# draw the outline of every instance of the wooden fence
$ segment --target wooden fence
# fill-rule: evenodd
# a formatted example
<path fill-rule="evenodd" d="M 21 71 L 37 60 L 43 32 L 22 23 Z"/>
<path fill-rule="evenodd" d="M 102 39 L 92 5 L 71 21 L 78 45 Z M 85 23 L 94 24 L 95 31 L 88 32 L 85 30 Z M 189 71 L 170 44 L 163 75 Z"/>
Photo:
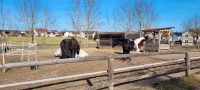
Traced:
<path fill-rule="evenodd" d="M 107 71 L 101 71 L 89 73 L 74 75 L 59 77 L 44 79 L 40 80 L 28 81 L 15 83 L 7 84 L 0 85 L 0 88 L 4 88 L 9 87 L 21 85 L 33 84 L 47 82 L 62 80 L 69 81 L 75 81 L 82 80 L 90 78 L 93 78 L 101 76 L 108 76 L 108 82 L 103 85 L 99 86 L 93 86 L 91 87 L 92 89 L 105 88 L 107 87 L 109 90 L 113 90 L 114 85 L 125 82 L 135 80 L 135 77 L 134 79 L 118 80 L 114 80 L 113 77 L 115 74 L 124 73 L 137 70 L 143 70 L 149 68 L 154 68 L 167 65 L 184 64 L 185 62 L 185 66 L 182 68 L 175 68 L 171 70 L 166 71 L 158 74 L 148 74 L 143 76 L 137 77 L 137 80 L 146 78 L 159 76 L 184 71 L 186 72 L 185 75 L 188 76 L 190 75 L 190 69 L 199 67 L 200 66 L 195 66 L 191 67 L 190 62 L 194 62 L 200 60 L 200 57 L 198 57 L 190 58 L 190 52 L 178 51 L 171 51 L 169 52 L 159 52 L 145 53 L 141 53 L 127 54 L 121 55 L 101 56 L 96 56 L 84 58 L 76 58 L 64 59 L 60 59 L 45 61 L 33 61 L 25 62 L 13 63 L 9 63 L 2 65 L 0 65 L 0 69 L 10 68 L 27 67 L 33 66 L 36 65 L 44 65 L 61 64 L 68 63 L 83 62 L 90 61 L 103 60 L 107 60 L 108 62 L 108 67 Z M 161 62 L 155 63 L 142 65 L 136 66 L 113 69 L 113 64 L 114 59 L 120 58 L 131 57 L 149 56 L 156 55 L 165 55 L 167 54 L 185 54 L 185 58 L 176 60 Z"/>

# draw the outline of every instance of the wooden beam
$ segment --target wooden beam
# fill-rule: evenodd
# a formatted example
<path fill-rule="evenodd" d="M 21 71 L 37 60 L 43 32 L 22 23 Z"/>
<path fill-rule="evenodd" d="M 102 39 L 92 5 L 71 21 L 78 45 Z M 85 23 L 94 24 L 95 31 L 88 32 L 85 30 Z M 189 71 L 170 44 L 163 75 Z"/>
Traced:
<path fill-rule="evenodd" d="M 185 70 L 185 68 L 173 68 L 175 69 L 165 71 L 165 72 L 153 74 L 147 74 L 140 76 L 130 78 L 126 79 L 123 79 L 115 80 L 115 85 L 118 84 L 119 84 L 132 81 L 137 81 L 146 79 L 156 77 L 162 76 L 175 73 L 181 72 Z"/>
<path fill-rule="evenodd" d="M 116 56 L 116 54 L 112 56 L 115 58 L 121 58 L 132 57 L 136 57 L 147 56 L 160 55 L 173 54 L 184 54 L 187 52 L 183 51 L 169 51 L 165 52 L 147 52 L 139 53 L 125 54 L 117 54 Z"/>
<path fill-rule="evenodd" d="M 108 89 L 111 90 L 113 90 L 114 85 L 113 80 L 113 63 L 114 59 L 112 58 L 111 57 L 108 61 L 108 81 L 109 85 Z"/>
<path fill-rule="evenodd" d="M 3 68 L 13 68 L 24 67 L 28 67 L 37 65 L 41 66 L 39 65 L 48 65 L 59 64 L 70 63 L 83 62 L 90 61 L 105 60 L 109 59 L 109 57 L 107 56 L 90 56 L 92 57 L 80 58 L 73 58 L 63 59 L 59 59 L 44 61 L 36 61 L 22 62 L 13 63 L 9 63 L 2 65 L 0 65 L 0 69 Z"/>
<path fill-rule="evenodd" d="M 114 73 L 117 74 L 118 73 L 122 73 L 136 70 L 140 70 L 150 68 L 164 66 L 170 65 L 174 64 L 172 65 L 178 64 L 185 63 L 184 59 L 179 59 L 177 60 L 169 61 L 154 63 L 142 65 L 137 66 L 127 67 L 116 69 L 114 69 Z M 199 58 L 200 60 L 200 57 Z"/>
<path fill-rule="evenodd" d="M 41 66 L 39 65 L 47 65 L 58 64 L 71 63 L 82 62 L 91 61 L 104 60 L 108 60 L 110 56 L 89 56 L 91 57 L 81 58 L 73 58 L 63 59 L 59 59 L 44 61 L 35 61 L 23 62 L 13 63 L 9 63 L 2 65 L 0 65 L 0 69 L 5 68 L 13 68 L 24 67 L 28 67 L 37 65 Z M 158 55 L 173 54 L 183 54 L 187 52 L 181 51 L 170 51 L 168 52 L 156 52 L 146 53 L 148 52 L 143 53 L 139 53 L 127 54 L 123 54 L 119 55 L 119 54 L 112 55 L 113 58 L 119 58 L 134 57 L 147 56 Z"/>
<path fill-rule="evenodd" d="M 87 78 L 98 77 L 96 76 L 101 76 L 105 75 L 103 76 L 107 75 L 107 72 L 105 71 L 101 71 L 97 72 L 83 74 L 74 75 L 59 77 L 51 78 L 38 80 L 30 81 L 20 82 L 16 83 L 6 84 L 0 85 L 0 88 L 4 88 L 9 87 L 22 85 L 33 84 L 47 82 L 55 81 L 60 80 L 70 81 L 77 80 L 82 80 Z"/>

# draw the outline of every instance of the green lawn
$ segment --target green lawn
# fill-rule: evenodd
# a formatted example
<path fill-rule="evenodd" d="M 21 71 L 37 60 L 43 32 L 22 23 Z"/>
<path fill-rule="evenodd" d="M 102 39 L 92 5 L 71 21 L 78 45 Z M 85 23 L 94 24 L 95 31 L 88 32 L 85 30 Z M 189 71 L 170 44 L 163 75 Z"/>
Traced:
<path fill-rule="evenodd" d="M 44 37 L 46 38 L 42 37 L 34 37 L 34 41 L 39 44 L 43 44 L 45 42 L 47 44 L 59 44 L 61 41 L 62 39 L 63 41 L 64 37 Z M 5 37 L 8 43 L 19 42 L 31 42 L 31 37 Z M 85 44 L 83 43 L 91 44 L 95 44 L 97 43 L 93 40 L 81 39 L 76 39 L 80 42 L 78 43 L 82 43 Z"/>
<path fill-rule="evenodd" d="M 63 39 L 65 38 L 61 37 L 45 37 L 47 38 L 41 37 L 34 37 L 34 41 L 37 43 L 42 44 L 44 42 L 48 43 L 46 44 L 51 43 L 49 44 L 54 43 L 58 43 Z M 16 42 L 31 42 L 31 37 L 6 37 L 6 39 L 9 43 Z"/>

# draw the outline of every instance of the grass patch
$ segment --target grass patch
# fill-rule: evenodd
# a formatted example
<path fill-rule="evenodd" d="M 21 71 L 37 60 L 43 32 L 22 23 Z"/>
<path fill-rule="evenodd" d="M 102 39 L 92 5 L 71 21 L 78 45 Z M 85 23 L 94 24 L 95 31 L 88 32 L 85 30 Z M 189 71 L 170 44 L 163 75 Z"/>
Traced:
<path fill-rule="evenodd" d="M 59 45 L 62 40 L 66 38 L 62 37 L 45 37 L 47 38 L 41 37 L 34 37 L 34 41 L 39 44 L 43 44 L 43 45 L 48 44 Z M 19 43 L 26 42 L 24 43 L 28 42 L 31 42 L 31 37 L 13 37 L 9 36 L 11 37 L 6 37 L 7 42 L 10 43 Z M 80 45 L 83 46 L 83 45 L 86 46 L 95 46 L 96 45 L 96 41 L 92 40 L 82 39 L 77 39 Z M 45 41 L 45 44 L 44 43 Z"/>
<path fill-rule="evenodd" d="M 200 87 L 200 75 L 199 73 L 197 74 L 191 75 L 191 76 L 179 79 L 173 79 L 166 81 L 161 82 L 157 85 L 154 87 L 158 90 L 194 90 Z"/>
<path fill-rule="evenodd" d="M 128 89 L 131 90 L 200 90 L 200 73 L 198 73 L 193 75 L 192 75 L 188 77 L 180 78 L 173 79 L 166 81 L 159 82 L 153 85 L 149 86 L 137 86 L 133 89 Z"/>

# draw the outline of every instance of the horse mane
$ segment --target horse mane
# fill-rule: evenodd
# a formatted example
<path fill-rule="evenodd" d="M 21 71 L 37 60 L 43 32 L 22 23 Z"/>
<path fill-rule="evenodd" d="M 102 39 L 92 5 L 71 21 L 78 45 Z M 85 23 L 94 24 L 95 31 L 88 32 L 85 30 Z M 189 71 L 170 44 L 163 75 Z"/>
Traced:
<path fill-rule="evenodd" d="M 80 50 L 80 46 L 78 42 L 75 38 L 70 38 L 72 39 L 63 39 L 60 44 L 61 52 L 62 52 L 62 56 L 60 57 L 61 59 L 64 58 L 71 58 L 75 57 L 75 53 L 79 54 Z"/>
<path fill-rule="evenodd" d="M 118 45 L 122 45 L 128 40 L 126 39 L 120 38 L 116 38 L 112 40 L 112 48 L 113 48 Z"/>

